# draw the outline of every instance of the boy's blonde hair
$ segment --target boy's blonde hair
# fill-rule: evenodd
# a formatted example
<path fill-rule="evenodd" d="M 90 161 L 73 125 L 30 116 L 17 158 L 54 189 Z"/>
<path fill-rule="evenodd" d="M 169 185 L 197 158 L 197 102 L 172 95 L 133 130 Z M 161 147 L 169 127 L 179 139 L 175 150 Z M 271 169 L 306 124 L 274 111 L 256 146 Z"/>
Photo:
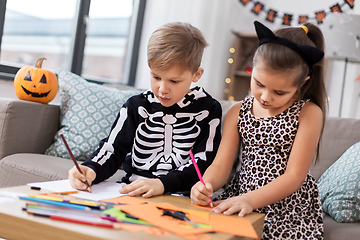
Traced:
<path fill-rule="evenodd" d="M 162 26 L 153 32 L 148 42 L 147 53 L 148 64 L 151 69 L 166 70 L 176 65 L 180 66 L 184 70 L 188 70 L 194 73 L 199 69 L 201 62 L 204 49 L 208 44 L 200 31 L 195 27 L 187 23 L 175 22 L 173 23 L 168 23 Z"/>

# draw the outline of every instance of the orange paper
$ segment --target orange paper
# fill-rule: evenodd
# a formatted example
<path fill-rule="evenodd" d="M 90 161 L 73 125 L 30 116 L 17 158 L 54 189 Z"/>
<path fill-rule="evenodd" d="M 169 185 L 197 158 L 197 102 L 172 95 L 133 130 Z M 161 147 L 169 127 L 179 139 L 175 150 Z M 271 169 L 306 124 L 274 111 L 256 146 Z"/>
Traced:
<path fill-rule="evenodd" d="M 234 235 L 258 239 L 257 234 L 249 220 L 229 216 L 209 214 L 211 208 L 194 205 L 193 206 L 208 210 L 207 212 L 180 208 L 168 203 L 158 203 L 146 202 L 140 199 L 128 196 L 124 196 L 122 197 L 118 197 L 113 199 L 105 200 L 107 202 L 112 202 L 116 204 L 127 204 L 125 205 L 117 205 L 116 207 L 153 225 L 173 233 L 181 237 L 193 237 L 198 234 L 214 231 Z M 211 226 L 211 228 L 194 228 L 184 227 L 187 223 L 167 216 L 163 216 L 162 209 L 174 211 L 182 211 L 186 213 L 189 219 L 197 223 L 203 223 Z M 134 227 L 133 231 L 140 228 Z M 128 230 L 129 232 L 132 226 Z M 199 237 L 203 235 L 197 235 Z"/>
<path fill-rule="evenodd" d="M 257 239 L 259 237 L 258 236 L 252 225 L 249 220 L 238 218 L 228 216 L 214 215 L 210 215 L 210 222 L 212 227 L 214 231 L 225 233 L 233 235 L 248 237 Z"/>
<path fill-rule="evenodd" d="M 211 237 L 207 236 L 203 234 L 199 235 L 192 235 L 187 237 L 188 240 L 211 240 Z"/>
<path fill-rule="evenodd" d="M 122 230 L 124 230 L 130 232 L 135 232 L 144 231 L 148 234 L 154 236 L 165 236 L 169 233 L 157 227 L 142 225 L 136 224 L 120 223 L 116 223 L 117 226 Z"/>
<path fill-rule="evenodd" d="M 211 212 L 212 208 L 209 204 L 209 206 L 202 206 L 194 204 L 191 204 L 191 206 L 196 207 L 202 209 L 210 210 Z"/>
<path fill-rule="evenodd" d="M 143 200 L 133 197 L 126 195 L 127 196 L 123 196 L 110 199 L 103 200 L 103 202 L 108 202 L 116 204 L 130 204 L 128 205 L 137 204 L 142 204 L 147 202 Z"/>
<path fill-rule="evenodd" d="M 173 211 L 181 211 L 186 213 L 188 218 L 192 221 L 198 223 L 206 224 L 208 225 L 210 224 L 209 219 L 209 214 L 208 212 L 204 212 L 193 210 L 185 209 L 177 207 L 169 203 L 155 203 L 156 207 L 159 207 L 157 208 Z"/>
<path fill-rule="evenodd" d="M 149 202 L 147 204 L 133 205 L 121 205 L 117 206 L 122 211 L 126 212 L 152 224 L 175 234 L 182 237 L 190 235 L 198 234 L 208 232 L 213 230 L 210 228 L 190 228 L 182 226 L 187 223 L 175 219 L 164 216 L 162 210 L 158 209 L 156 204 Z M 173 208 L 178 209 L 174 205 Z M 168 207 L 170 205 L 165 205 Z"/>
<path fill-rule="evenodd" d="M 201 217 L 203 219 L 207 220 L 207 225 L 209 222 L 208 223 L 209 219 L 209 215 L 210 216 L 209 212 L 200 211 L 185 209 L 184 209 L 181 211 L 188 213 L 193 217 L 194 215 L 197 216 Z M 204 223 L 203 221 L 202 223 Z"/>

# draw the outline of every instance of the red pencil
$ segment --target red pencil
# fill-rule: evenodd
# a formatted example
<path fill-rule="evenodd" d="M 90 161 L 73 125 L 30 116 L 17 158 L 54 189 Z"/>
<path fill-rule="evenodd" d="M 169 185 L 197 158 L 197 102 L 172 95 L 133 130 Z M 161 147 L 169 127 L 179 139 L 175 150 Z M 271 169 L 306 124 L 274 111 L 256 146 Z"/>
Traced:
<path fill-rule="evenodd" d="M 117 225 L 109 223 L 104 223 L 88 221 L 76 219 L 64 217 L 59 216 L 55 216 L 51 215 L 50 218 L 51 219 L 64 221 L 69 222 L 84 224 L 89 225 L 104 227 L 109 228 L 120 228 Z"/>

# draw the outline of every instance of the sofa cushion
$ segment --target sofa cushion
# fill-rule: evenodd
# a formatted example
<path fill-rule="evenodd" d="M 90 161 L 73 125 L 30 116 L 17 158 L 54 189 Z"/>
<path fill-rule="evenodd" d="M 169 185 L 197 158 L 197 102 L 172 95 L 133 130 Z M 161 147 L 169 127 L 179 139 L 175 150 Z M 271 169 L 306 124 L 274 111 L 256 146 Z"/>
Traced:
<path fill-rule="evenodd" d="M 40 182 L 45 181 L 66 179 L 68 176 L 68 170 L 74 166 L 73 162 L 66 159 L 51 156 L 47 156 L 42 154 L 19 153 L 7 156 L 0 161 L 0 187 L 7 187 L 20 185 L 24 185 L 30 182 Z"/>
<path fill-rule="evenodd" d="M 23 152 L 24 153 L 44 153 L 47 148 L 51 145 L 54 136 L 58 130 L 59 122 L 59 106 L 50 104 L 46 104 L 35 102 L 13 99 L 0 98 L 0 159 L 11 154 Z"/>
<path fill-rule="evenodd" d="M 67 71 L 59 70 L 58 74 L 59 86 L 61 96 L 60 113 L 60 128 L 55 137 L 54 143 L 46 150 L 45 154 L 65 158 L 70 158 L 70 157 L 59 134 L 63 134 L 76 159 L 80 161 L 86 160 L 98 146 L 100 140 L 108 136 L 111 127 L 116 118 L 118 111 L 130 96 L 141 93 L 139 90 L 120 90 L 89 82 L 77 75 Z"/>
<path fill-rule="evenodd" d="M 0 161 L 0 188 L 4 187 L 8 187 L 22 185 L 26 185 L 27 183 L 49 181 L 67 179 L 68 177 L 68 171 L 74 166 L 73 162 L 67 159 L 51 156 L 40 154 L 36 154 L 20 153 L 8 156 L 4 158 Z M 107 180 L 111 181 L 120 181 L 125 174 L 124 170 L 118 170 L 112 177 Z"/>
<path fill-rule="evenodd" d="M 356 143 L 360 141 L 360 119 L 341 118 L 333 117 L 329 117 L 326 121 L 320 147 L 319 158 L 319 162 L 314 165 L 310 168 L 311 174 L 317 181 L 323 173 L 336 161 L 337 161 L 344 152 L 351 146 Z"/>
<path fill-rule="evenodd" d="M 319 193 L 321 198 L 323 211 L 327 213 L 331 216 L 338 222 L 353 222 L 360 221 L 360 177 L 360 141 L 352 146 L 333 164 L 328 168 L 320 178 L 318 182 Z"/>
<path fill-rule="evenodd" d="M 360 222 L 352 223 L 337 223 L 333 218 L 326 214 L 324 214 L 323 223 L 324 221 L 324 239 L 327 240 L 358 240 L 360 239 L 359 230 L 360 230 L 359 226 Z"/>

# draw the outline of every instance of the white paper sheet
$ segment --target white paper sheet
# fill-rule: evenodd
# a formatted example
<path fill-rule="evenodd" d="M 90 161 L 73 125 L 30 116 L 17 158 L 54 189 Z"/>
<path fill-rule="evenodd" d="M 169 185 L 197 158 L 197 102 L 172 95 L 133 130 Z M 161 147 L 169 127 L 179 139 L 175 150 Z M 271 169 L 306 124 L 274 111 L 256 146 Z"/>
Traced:
<path fill-rule="evenodd" d="M 46 182 L 28 183 L 27 185 L 31 186 L 40 187 L 41 189 L 45 189 L 54 192 L 79 191 L 75 194 L 70 195 L 80 198 L 97 201 L 107 199 L 113 198 L 125 195 L 127 194 L 120 194 L 119 191 L 125 183 L 119 183 L 107 181 L 104 181 L 97 184 L 92 185 L 92 192 L 90 193 L 85 191 L 81 191 L 73 188 L 70 184 L 68 179 L 64 180 L 52 181 Z"/>
<path fill-rule="evenodd" d="M 16 192 L 2 191 L 0 193 L 0 204 L 8 202 L 15 202 L 18 198 L 20 196 L 26 196 L 26 194 Z M 0 240 L 2 240 L 1 237 Z"/>

